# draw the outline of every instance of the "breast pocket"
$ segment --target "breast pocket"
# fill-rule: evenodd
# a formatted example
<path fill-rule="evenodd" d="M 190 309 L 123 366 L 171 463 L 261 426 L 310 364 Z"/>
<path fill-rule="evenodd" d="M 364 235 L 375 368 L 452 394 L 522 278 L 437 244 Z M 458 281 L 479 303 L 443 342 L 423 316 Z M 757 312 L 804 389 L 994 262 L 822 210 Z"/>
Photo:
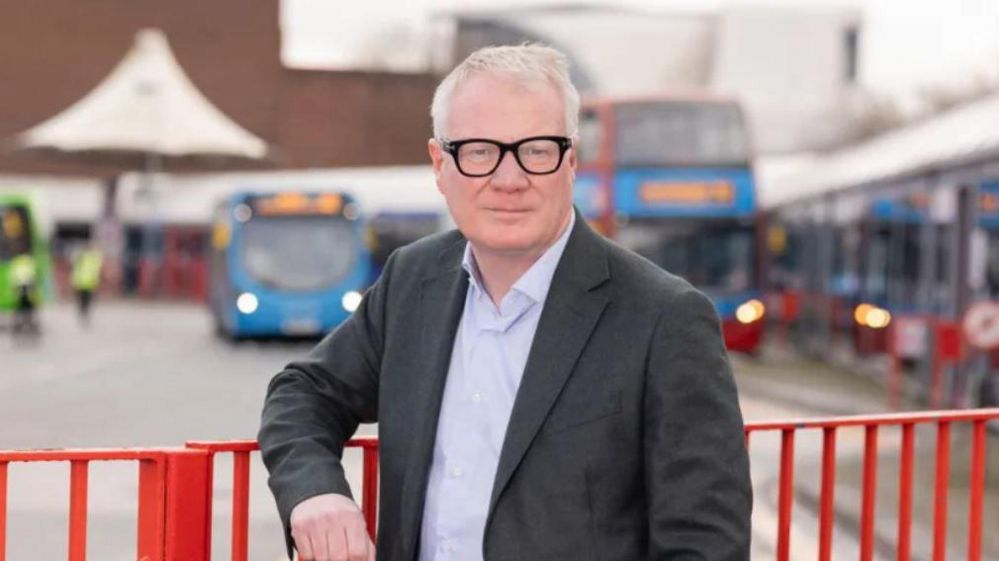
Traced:
<path fill-rule="evenodd" d="M 551 414 L 547 420 L 541 433 L 544 436 L 554 435 L 571 429 L 578 429 L 619 414 L 622 412 L 622 397 L 620 389 L 598 392 L 593 395 L 560 397 L 554 406 Z"/>

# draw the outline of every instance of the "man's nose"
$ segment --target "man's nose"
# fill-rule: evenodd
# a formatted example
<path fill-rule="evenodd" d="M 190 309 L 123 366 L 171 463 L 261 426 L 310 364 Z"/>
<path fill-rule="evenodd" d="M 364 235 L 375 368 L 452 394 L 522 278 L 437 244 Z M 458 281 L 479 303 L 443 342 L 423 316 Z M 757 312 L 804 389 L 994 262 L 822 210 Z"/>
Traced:
<path fill-rule="evenodd" d="M 502 189 L 514 190 L 523 188 L 527 186 L 528 180 L 526 172 L 522 169 L 516 159 L 515 154 L 511 151 L 507 151 L 502 157 L 498 166 L 491 176 L 491 183 L 494 187 Z"/>

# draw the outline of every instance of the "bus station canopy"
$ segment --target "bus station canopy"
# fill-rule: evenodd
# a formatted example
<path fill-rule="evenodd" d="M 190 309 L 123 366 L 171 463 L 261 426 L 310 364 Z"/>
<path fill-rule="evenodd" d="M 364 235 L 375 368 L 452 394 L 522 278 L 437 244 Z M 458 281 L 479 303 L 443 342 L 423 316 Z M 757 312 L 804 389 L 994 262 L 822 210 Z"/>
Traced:
<path fill-rule="evenodd" d="M 174 56 L 162 30 L 146 29 L 138 32 L 132 48 L 106 78 L 83 98 L 63 111 L 18 136 L 14 142 L 17 149 L 32 151 L 50 151 L 80 155 L 113 156 L 152 154 L 167 157 L 201 156 L 248 159 L 261 159 L 267 155 L 267 144 L 229 118 L 206 98 L 186 75 Z"/>
<path fill-rule="evenodd" d="M 922 174 L 985 162 L 999 157 L 999 95 L 993 95 L 977 101 L 956 107 L 943 113 L 847 147 L 817 157 L 814 161 L 794 172 L 775 179 L 762 186 L 760 196 L 763 207 L 774 207 L 792 203 L 797 200 Z"/>

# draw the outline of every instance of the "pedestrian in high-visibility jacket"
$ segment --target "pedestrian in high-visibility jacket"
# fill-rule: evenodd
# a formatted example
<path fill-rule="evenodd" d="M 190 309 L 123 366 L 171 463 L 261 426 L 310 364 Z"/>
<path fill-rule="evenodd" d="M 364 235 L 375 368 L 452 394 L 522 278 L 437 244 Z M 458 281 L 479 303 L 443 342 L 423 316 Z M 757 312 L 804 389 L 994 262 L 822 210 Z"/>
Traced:
<path fill-rule="evenodd" d="M 103 258 L 101 253 L 92 247 L 88 247 L 79 253 L 74 260 L 72 269 L 71 282 L 73 288 L 76 293 L 79 319 L 83 325 L 89 325 L 91 307 L 95 292 L 99 286 Z"/>
<path fill-rule="evenodd" d="M 33 255 L 29 253 L 23 253 L 16 256 L 11 260 L 9 269 L 10 285 L 15 291 L 17 302 L 13 330 L 14 334 L 25 333 L 36 333 L 40 330 L 34 316 L 35 306 L 35 285 L 37 281 L 37 264 Z"/>

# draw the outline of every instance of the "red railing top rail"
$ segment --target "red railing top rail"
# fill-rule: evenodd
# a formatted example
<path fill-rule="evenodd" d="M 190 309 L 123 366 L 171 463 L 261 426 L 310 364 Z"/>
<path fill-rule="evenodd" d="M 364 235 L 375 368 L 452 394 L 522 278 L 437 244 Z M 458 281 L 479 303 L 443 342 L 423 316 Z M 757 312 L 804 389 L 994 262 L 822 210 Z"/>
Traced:
<path fill-rule="evenodd" d="M 259 444 L 254 440 L 216 441 L 199 441 L 188 441 L 184 444 L 187 448 L 205 450 L 211 453 L 224 452 L 251 452 L 259 450 Z"/>
<path fill-rule="evenodd" d="M 164 448 L 106 449 L 102 448 L 18 450 L 0 450 L 0 462 L 48 462 L 71 461 L 133 461 L 162 460 L 165 452 L 186 452 L 183 448 L 170 447 Z"/>
<path fill-rule="evenodd" d="M 193 449 L 206 450 L 212 453 L 229 452 L 250 452 L 259 450 L 259 444 L 254 440 L 236 440 L 232 441 L 189 441 L 184 445 L 188 448 Z M 359 436 L 353 438 L 346 443 L 346 447 L 357 447 L 365 449 L 378 449 L 378 439 L 374 436 Z"/>
<path fill-rule="evenodd" d="M 746 423 L 745 431 L 808 429 L 813 428 L 834 428 L 854 426 L 885 425 L 900 425 L 913 423 L 936 422 L 962 422 L 999 419 L 999 408 L 987 408 L 983 409 L 931 411 L 927 412 L 909 412 L 885 414 L 848 416 L 825 418 L 809 418 L 788 420 L 764 421 Z"/>

